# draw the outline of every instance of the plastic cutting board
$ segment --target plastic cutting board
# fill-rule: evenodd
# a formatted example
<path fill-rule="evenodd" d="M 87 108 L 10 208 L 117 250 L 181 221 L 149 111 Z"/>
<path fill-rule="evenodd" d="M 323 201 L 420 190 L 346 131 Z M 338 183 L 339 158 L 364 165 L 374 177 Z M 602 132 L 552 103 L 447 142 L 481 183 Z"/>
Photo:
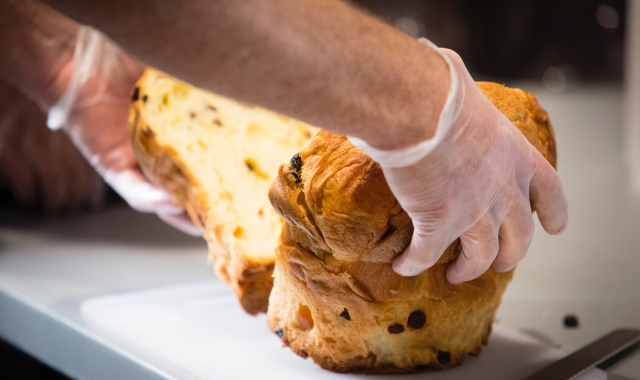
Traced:
<path fill-rule="evenodd" d="M 86 300 L 81 307 L 82 314 L 88 323 L 128 341 L 193 375 L 202 379 L 230 380 L 259 379 L 350 379 L 355 378 L 376 380 L 400 378 L 404 380 L 492 379 L 499 380 L 520 380 L 565 355 L 562 351 L 549 347 L 530 337 L 501 324 L 495 324 L 489 345 L 485 346 L 479 358 L 469 357 L 464 365 L 447 371 L 395 376 L 357 375 L 345 375 L 328 372 L 315 365 L 310 359 L 304 360 L 283 347 L 276 335 L 267 328 L 265 314 L 253 318 L 242 311 L 230 290 L 223 284 L 216 280 L 98 297 Z M 597 368 L 578 378 L 582 380 L 607 380 L 607 374 Z"/>

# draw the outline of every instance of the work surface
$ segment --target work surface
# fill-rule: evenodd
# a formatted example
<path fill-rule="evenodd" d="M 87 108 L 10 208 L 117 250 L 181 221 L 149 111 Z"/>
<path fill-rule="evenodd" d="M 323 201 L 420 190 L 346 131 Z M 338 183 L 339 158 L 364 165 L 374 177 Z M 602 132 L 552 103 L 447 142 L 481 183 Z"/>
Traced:
<path fill-rule="evenodd" d="M 206 258 L 206 246 L 202 240 L 188 237 L 164 225 L 155 216 L 138 214 L 123 206 L 92 214 L 54 221 L 39 221 L 24 215 L 0 211 L 0 336 L 69 375 L 80 378 L 195 378 L 179 368 L 162 361 L 146 350 L 86 324 L 80 313 L 80 306 L 87 298 L 165 286 L 211 280 L 214 276 Z M 570 225 L 566 232 L 557 237 L 547 236 L 539 225 L 528 256 L 520 265 L 498 312 L 500 322 L 569 352 L 616 328 L 624 326 L 640 328 L 640 275 L 640 195 L 629 190 L 623 151 L 622 92 L 616 87 L 590 87 L 553 95 L 540 87 L 522 86 L 538 95 L 542 105 L 548 110 L 556 130 L 559 155 L 559 170 L 570 204 Z M 612 379 L 640 379 L 640 359 L 640 354 L 613 371 Z M 569 314 L 577 316 L 579 327 L 571 329 L 563 327 L 563 317 Z"/>

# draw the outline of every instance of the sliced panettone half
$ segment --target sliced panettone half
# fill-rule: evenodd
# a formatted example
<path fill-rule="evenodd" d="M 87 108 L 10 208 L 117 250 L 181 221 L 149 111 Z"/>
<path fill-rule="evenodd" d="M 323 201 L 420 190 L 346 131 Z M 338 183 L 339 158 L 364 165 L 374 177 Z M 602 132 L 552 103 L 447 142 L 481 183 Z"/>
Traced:
<path fill-rule="evenodd" d="M 202 226 L 216 274 L 234 290 L 243 308 L 251 315 L 266 310 L 271 287 L 275 253 L 283 221 L 268 202 L 268 189 L 277 176 L 279 165 L 290 158 L 317 131 L 314 127 L 260 108 L 241 104 L 232 100 L 197 88 L 154 69 L 147 69 L 134 90 L 129 120 L 130 133 L 136 156 L 143 171 L 150 181 L 168 190 L 172 194 L 174 203 L 185 207 L 194 223 Z"/>

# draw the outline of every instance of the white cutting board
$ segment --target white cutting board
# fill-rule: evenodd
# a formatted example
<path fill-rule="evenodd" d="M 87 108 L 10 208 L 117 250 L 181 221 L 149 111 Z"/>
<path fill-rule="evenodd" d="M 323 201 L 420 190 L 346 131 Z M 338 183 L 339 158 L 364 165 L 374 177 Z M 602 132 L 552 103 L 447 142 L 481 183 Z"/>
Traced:
<path fill-rule="evenodd" d="M 195 283 L 99 297 L 86 300 L 81 306 L 82 315 L 89 322 L 139 346 L 166 361 L 201 379 L 229 380 L 260 379 L 344 379 L 353 378 L 389 380 L 395 376 L 358 375 L 341 375 L 322 370 L 309 359 L 304 360 L 282 346 L 277 336 L 268 329 L 265 315 L 251 317 L 242 311 L 231 291 L 218 280 Z M 485 347 L 478 358 L 468 358 L 464 365 L 447 371 L 396 376 L 405 380 L 491 379 L 502 380 L 520 380 L 565 355 L 559 350 L 546 346 L 532 338 L 500 324 L 495 324 L 489 345 Z M 580 377 L 580 380 L 607 380 L 606 373 L 597 368 Z"/>

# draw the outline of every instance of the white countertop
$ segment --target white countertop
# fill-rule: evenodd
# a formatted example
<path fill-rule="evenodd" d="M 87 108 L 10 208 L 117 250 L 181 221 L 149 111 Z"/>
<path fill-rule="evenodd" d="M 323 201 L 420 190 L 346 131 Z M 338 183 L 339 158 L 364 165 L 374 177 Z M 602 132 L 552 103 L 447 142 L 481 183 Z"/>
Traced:
<path fill-rule="evenodd" d="M 97 379 L 128 378 L 151 379 L 195 377 L 139 348 L 86 324 L 80 314 L 80 303 L 90 297 L 213 279 L 214 273 L 207 263 L 206 244 L 202 240 L 186 236 L 166 226 L 154 216 L 139 214 L 122 206 L 94 214 L 87 214 L 61 220 L 39 221 L 24 215 L 0 211 L 0 336 L 46 363 L 73 377 Z M 618 327 L 640 327 L 640 195 L 630 192 L 623 151 L 622 92 L 618 87 L 593 86 L 554 95 L 541 87 L 522 85 L 526 89 L 537 94 L 542 105 L 548 110 L 556 130 L 559 154 L 559 170 L 570 204 L 570 225 L 566 232 L 556 237 L 547 236 L 539 225 L 529 254 L 518 268 L 498 313 L 499 321 L 569 352 Z M 640 379 L 640 358 L 640 354 L 615 369 L 610 379 Z M 563 317 L 568 314 L 577 315 L 580 326 L 574 330 L 563 327 Z"/>

